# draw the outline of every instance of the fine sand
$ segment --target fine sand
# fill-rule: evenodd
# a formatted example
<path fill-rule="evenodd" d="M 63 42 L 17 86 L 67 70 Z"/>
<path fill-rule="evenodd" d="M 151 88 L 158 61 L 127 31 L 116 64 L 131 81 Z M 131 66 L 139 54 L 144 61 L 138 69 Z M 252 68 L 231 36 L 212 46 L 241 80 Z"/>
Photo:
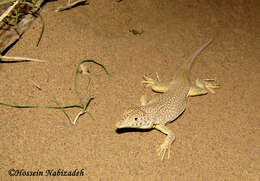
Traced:
<path fill-rule="evenodd" d="M 32 26 L 8 52 L 6 56 L 18 56 L 49 60 L 49 63 L 28 62 L 18 63 L 0 63 L 0 102 L 22 105 L 55 105 L 54 95 L 62 105 L 77 104 L 79 101 L 73 90 L 73 80 L 76 64 L 85 59 L 95 59 L 107 67 L 112 77 L 108 77 L 101 67 L 92 63 L 85 63 L 92 80 L 89 90 L 85 89 L 89 77 L 81 73 L 78 78 L 78 87 L 83 97 L 87 98 L 90 92 L 95 94 L 95 98 L 89 105 L 88 110 L 96 120 L 92 120 L 88 114 L 82 115 L 73 127 L 61 110 L 49 109 L 17 109 L 0 105 L 0 180 L 89 180 L 96 181 L 128 180 L 199 181 L 260 181 L 260 130 L 259 109 L 260 105 L 259 94 L 260 62 L 259 58 L 260 42 L 259 36 L 260 28 L 260 1 L 256 0 L 244 1 L 240 0 L 218 1 L 165 0 L 161 1 L 145 0 L 124 0 L 118 3 L 112 0 L 89 0 L 89 5 L 80 6 L 59 13 L 54 10 L 59 6 L 64 5 L 67 1 L 50 1 L 43 8 L 43 15 L 46 25 L 43 37 L 38 47 L 36 45 L 42 23 L 38 17 Z M 162 162 L 155 152 L 166 136 L 156 130 L 141 131 L 137 130 L 116 131 L 115 125 L 125 109 L 134 104 L 139 104 L 139 99 L 144 93 L 150 98 L 159 96 L 141 84 L 143 74 L 151 74 L 155 78 L 157 72 L 162 80 L 170 79 L 184 60 L 209 39 L 213 39 L 213 43 L 197 58 L 193 66 L 191 75 L 193 81 L 197 78 L 216 78 L 222 86 L 213 94 L 190 98 L 185 112 L 177 120 L 167 125 L 175 132 L 176 140 L 171 147 L 171 157 Z M 46 176 L 45 171 L 50 169 L 71 171 L 84 169 L 84 176 Z M 25 176 L 9 177 L 8 170 L 12 169 L 28 171 L 43 171 L 43 176 Z M 66 110 L 73 119 L 81 109 L 74 108 Z"/>

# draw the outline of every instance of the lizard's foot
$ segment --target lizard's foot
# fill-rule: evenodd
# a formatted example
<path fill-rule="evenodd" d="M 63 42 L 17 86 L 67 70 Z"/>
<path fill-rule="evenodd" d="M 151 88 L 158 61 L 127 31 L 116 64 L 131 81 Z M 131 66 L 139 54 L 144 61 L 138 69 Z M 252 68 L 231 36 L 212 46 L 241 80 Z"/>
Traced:
<path fill-rule="evenodd" d="M 175 139 L 175 135 L 174 134 L 169 128 L 164 125 L 155 125 L 155 127 L 153 128 L 157 129 L 167 135 L 167 136 L 164 141 L 163 143 L 157 150 L 158 155 L 161 156 L 161 160 L 163 160 L 166 152 L 168 151 L 168 160 L 170 157 L 170 147 L 172 143 L 173 143 Z"/>
<path fill-rule="evenodd" d="M 157 82 L 158 81 L 153 80 L 155 79 L 150 78 L 145 75 L 143 77 L 144 81 L 143 79 L 142 84 L 143 84 L 147 87 L 155 85 Z"/>
<path fill-rule="evenodd" d="M 197 79 L 195 82 L 196 86 L 202 89 L 207 90 L 212 93 L 214 94 L 215 93 L 214 89 L 219 88 L 220 88 L 220 86 L 217 82 L 216 79 Z"/>
<path fill-rule="evenodd" d="M 160 159 L 163 160 L 166 152 L 168 151 L 168 160 L 170 157 L 170 149 L 171 143 L 168 142 L 164 142 L 157 150 L 158 155 L 162 158 Z"/>

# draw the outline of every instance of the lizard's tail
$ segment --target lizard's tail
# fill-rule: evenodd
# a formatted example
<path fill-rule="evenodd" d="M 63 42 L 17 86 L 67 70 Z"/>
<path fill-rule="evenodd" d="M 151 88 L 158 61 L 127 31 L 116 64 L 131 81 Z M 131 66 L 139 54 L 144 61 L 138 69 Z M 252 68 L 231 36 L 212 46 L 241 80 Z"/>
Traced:
<path fill-rule="evenodd" d="M 180 69 L 184 70 L 185 71 L 189 72 L 194 61 L 199 54 L 212 42 L 212 39 L 210 39 L 210 40 L 199 48 L 185 61 Z"/>
<path fill-rule="evenodd" d="M 190 71 L 192 64 L 197 56 L 202 52 L 202 50 L 206 48 L 212 41 L 213 40 L 209 40 L 209 41 L 196 50 L 188 59 L 186 59 L 179 69 L 176 72 L 171 83 L 175 85 L 173 87 L 172 85 L 168 91 L 171 89 L 175 91 L 175 94 L 177 94 L 176 92 L 176 88 L 180 91 L 184 91 L 185 94 L 187 93 L 185 91 L 189 91 L 190 77 Z M 183 89 L 185 90 L 182 90 Z"/>

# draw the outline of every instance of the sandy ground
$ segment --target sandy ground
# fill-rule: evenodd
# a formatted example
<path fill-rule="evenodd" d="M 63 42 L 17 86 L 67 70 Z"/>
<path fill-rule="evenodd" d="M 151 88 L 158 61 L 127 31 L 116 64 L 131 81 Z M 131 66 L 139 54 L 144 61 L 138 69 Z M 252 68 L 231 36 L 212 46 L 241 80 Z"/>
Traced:
<path fill-rule="evenodd" d="M 124 0 L 119 3 L 109 0 L 89 0 L 89 5 L 81 6 L 59 13 L 55 12 L 56 7 L 63 5 L 65 1 L 50 2 L 45 5 L 43 13 L 46 24 L 46 29 L 39 47 L 35 47 L 40 30 L 40 18 L 36 20 L 32 27 L 8 53 L 9 56 L 22 56 L 49 60 L 49 63 L 8 63 L 0 64 L 1 90 L 0 101 L 17 104 L 56 105 L 53 99 L 54 95 L 63 105 L 79 103 L 73 91 L 73 77 L 76 65 L 80 60 L 92 58 L 106 65 L 112 76 L 111 81 L 99 66 L 91 63 L 87 64 L 92 81 L 89 91 L 96 94 L 88 109 L 96 119 L 92 120 L 87 114 L 80 118 L 75 126 L 71 125 L 61 110 L 45 109 L 18 109 L 0 106 L 0 135 L 1 139 L 0 156 L 0 180 L 135 180 L 202 180 L 256 181 L 260 179 L 260 167 L 259 152 L 260 148 L 259 91 L 260 65 L 259 58 L 260 42 L 259 35 L 260 29 L 259 18 L 260 1 L 204 1 L 180 1 Z M 157 72 L 162 79 L 170 79 L 178 66 L 200 46 L 213 37 L 213 43 L 197 58 L 192 70 L 192 79 L 201 78 L 216 78 L 222 86 L 215 94 L 190 98 L 186 111 L 180 118 L 168 125 L 174 132 L 177 138 L 171 149 L 172 157 L 161 162 L 155 152 L 166 136 L 156 130 L 144 131 L 131 130 L 120 133 L 116 132 L 115 125 L 124 110 L 133 104 L 139 104 L 140 95 L 146 94 L 150 97 L 158 96 L 140 83 L 144 74 Z M 45 176 L 45 171 L 49 169 L 73 171 L 84 169 L 84 176 L 65 177 L 57 176 Z M 43 171 L 44 176 L 35 177 L 25 176 L 9 177 L 8 170 L 13 169 L 29 171 Z M 89 96 L 86 88 L 87 76 L 79 75 L 78 85 L 83 96 Z M 78 108 L 67 110 L 72 118 L 78 113 Z M 135 36 L 131 31 L 131 28 L 144 33 Z M 41 90 L 36 88 L 33 82 L 40 86 Z"/>

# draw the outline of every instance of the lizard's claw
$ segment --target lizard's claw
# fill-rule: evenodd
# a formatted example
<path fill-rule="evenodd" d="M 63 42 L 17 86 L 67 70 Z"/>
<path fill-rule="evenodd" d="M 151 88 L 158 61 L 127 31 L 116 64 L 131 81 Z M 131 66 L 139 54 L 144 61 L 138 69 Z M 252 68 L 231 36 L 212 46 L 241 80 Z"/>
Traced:
<path fill-rule="evenodd" d="M 216 79 L 197 79 L 195 83 L 196 83 L 196 87 L 197 86 L 200 88 L 205 89 L 214 94 L 215 93 L 214 89 L 219 88 L 220 88 L 220 86 L 217 82 Z"/>
<path fill-rule="evenodd" d="M 161 160 L 163 160 L 166 152 L 168 151 L 168 160 L 170 157 L 170 146 L 172 145 L 166 142 L 164 142 L 157 150 L 158 155 L 161 156 Z"/>
<path fill-rule="evenodd" d="M 156 81 L 154 79 L 150 78 L 145 75 L 143 77 L 144 81 L 143 79 L 142 84 L 143 84 L 147 87 L 152 86 L 156 84 Z"/>

